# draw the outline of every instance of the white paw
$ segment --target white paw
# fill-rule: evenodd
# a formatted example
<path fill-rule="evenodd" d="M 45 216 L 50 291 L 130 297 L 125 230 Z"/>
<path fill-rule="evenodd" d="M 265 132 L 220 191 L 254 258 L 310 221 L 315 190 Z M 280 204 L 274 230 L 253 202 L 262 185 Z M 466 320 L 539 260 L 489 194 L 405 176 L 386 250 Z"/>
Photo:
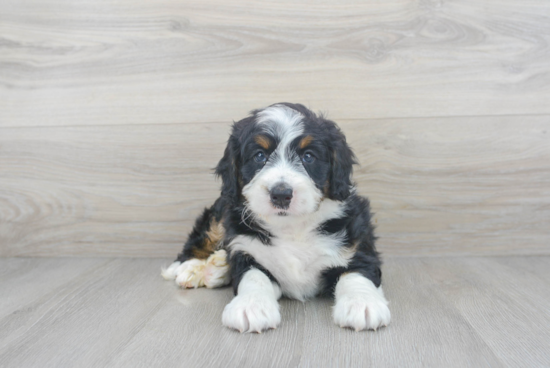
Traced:
<path fill-rule="evenodd" d="M 391 315 L 386 301 L 371 298 L 367 298 L 360 296 L 350 296 L 341 298 L 334 307 L 333 314 L 334 322 L 341 327 L 349 327 L 357 331 L 368 329 L 377 330 L 379 327 L 386 326 L 390 323 Z"/>
<path fill-rule="evenodd" d="M 333 318 L 335 323 L 341 327 L 349 327 L 358 331 L 366 329 L 370 329 L 375 330 L 380 327 L 390 324 L 391 316 L 387 301 L 383 292 L 382 287 L 377 288 L 372 281 L 357 273 L 350 273 L 342 275 L 337 283 L 335 290 L 335 295 L 336 303 L 333 309 Z"/>
<path fill-rule="evenodd" d="M 225 250 L 218 250 L 209 257 L 206 262 L 206 265 L 203 272 L 204 284 L 207 288 L 215 288 L 227 285 L 230 283 L 231 279 L 229 271 L 229 266 L 227 263 L 227 254 Z"/>
<path fill-rule="evenodd" d="M 192 259 L 182 263 L 176 270 L 177 275 L 176 280 L 177 284 L 184 288 L 194 288 L 203 287 L 204 283 L 203 272 L 206 264 L 206 260 Z"/>
<path fill-rule="evenodd" d="M 165 268 L 164 267 L 161 269 L 161 273 L 162 277 L 166 280 L 174 280 L 177 276 L 176 270 L 180 265 L 182 263 L 177 261 L 172 263 L 169 267 Z"/>
<path fill-rule="evenodd" d="M 177 284 L 185 288 L 196 288 L 201 287 L 214 288 L 223 286 L 230 283 L 229 265 L 227 263 L 227 254 L 225 250 L 218 250 L 211 255 L 207 260 L 191 259 L 182 263 L 178 262 L 172 263 L 168 268 L 162 269 L 161 275 L 167 280 L 176 280 Z"/>
<path fill-rule="evenodd" d="M 226 326 L 237 330 L 241 332 L 255 332 L 260 333 L 264 330 L 275 328 L 280 324 L 281 320 L 279 309 L 279 305 L 274 297 L 270 295 L 262 295 L 263 293 L 257 294 L 237 295 L 224 309 L 222 317 L 222 323 Z"/>

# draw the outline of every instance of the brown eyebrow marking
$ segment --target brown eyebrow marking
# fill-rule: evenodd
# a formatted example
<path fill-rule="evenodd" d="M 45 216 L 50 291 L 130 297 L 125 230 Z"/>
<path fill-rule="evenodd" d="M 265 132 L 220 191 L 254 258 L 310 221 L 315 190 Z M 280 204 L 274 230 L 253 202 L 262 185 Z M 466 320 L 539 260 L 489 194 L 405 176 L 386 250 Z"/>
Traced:
<path fill-rule="evenodd" d="M 313 137 L 309 135 L 305 137 L 300 141 L 299 147 L 302 149 L 306 147 L 313 141 Z"/>
<path fill-rule="evenodd" d="M 259 135 L 254 138 L 255 142 L 263 148 L 267 150 L 270 146 L 270 142 L 268 138 L 262 135 Z"/>

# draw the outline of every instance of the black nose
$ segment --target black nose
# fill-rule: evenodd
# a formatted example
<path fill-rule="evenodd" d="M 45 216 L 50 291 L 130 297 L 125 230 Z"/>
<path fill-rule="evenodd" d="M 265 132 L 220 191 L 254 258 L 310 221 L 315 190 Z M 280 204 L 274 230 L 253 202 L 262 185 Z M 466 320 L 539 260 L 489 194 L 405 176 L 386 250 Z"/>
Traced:
<path fill-rule="evenodd" d="M 271 200 L 272 204 L 277 208 L 286 209 L 289 207 L 292 197 L 293 189 L 286 184 L 282 183 L 276 185 L 270 192 Z"/>

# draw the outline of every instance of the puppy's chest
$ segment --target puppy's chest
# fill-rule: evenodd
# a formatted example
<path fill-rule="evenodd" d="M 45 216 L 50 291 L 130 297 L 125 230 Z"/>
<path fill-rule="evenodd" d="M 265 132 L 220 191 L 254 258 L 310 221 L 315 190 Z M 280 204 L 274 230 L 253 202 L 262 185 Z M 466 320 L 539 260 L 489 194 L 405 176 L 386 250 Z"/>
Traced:
<path fill-rule="evenodd" d="M 324 270 L 334 267 L 346 266 L 349 261 L 350 255 L 342 244 L 342 236 L 328 236 L 312 232 L 295 236 L 282 236 L 272 238 L 272 245 L 265 245 L 257 241 L 250 242 L 244 251 L 252 255 L 256 261 L 269 271 L 278 281 L 284 294 L 289 297 L 302 300 L 317 294 L 321 285 L 321 275 Z"/>

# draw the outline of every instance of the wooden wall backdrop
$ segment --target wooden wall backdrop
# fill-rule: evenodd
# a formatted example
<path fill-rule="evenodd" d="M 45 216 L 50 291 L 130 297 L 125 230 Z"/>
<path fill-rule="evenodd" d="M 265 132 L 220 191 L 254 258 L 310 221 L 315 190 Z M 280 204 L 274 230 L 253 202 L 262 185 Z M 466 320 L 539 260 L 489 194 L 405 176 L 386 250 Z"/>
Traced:
<path fill-rule="evenodd" d="M 197 214 L 215 199 L 219 186 L 210 171 L 221 155 L 231 121 L 244 117 L 249 110 L 281 101 L 300 102 L 327 113 L 342 126 L 361 162 L 354 176 L 362 193 L 370 196 L 376 215 L 381 250 L 387 255 L 550 254 L 550 3 L 544 0 L 454 1 L 359 1 L 319 1 L 123 0 L 115 2 L 104 0 L 0 0 L 0 256 L 95 255 L 145 257 L 174 257 Z"/>

